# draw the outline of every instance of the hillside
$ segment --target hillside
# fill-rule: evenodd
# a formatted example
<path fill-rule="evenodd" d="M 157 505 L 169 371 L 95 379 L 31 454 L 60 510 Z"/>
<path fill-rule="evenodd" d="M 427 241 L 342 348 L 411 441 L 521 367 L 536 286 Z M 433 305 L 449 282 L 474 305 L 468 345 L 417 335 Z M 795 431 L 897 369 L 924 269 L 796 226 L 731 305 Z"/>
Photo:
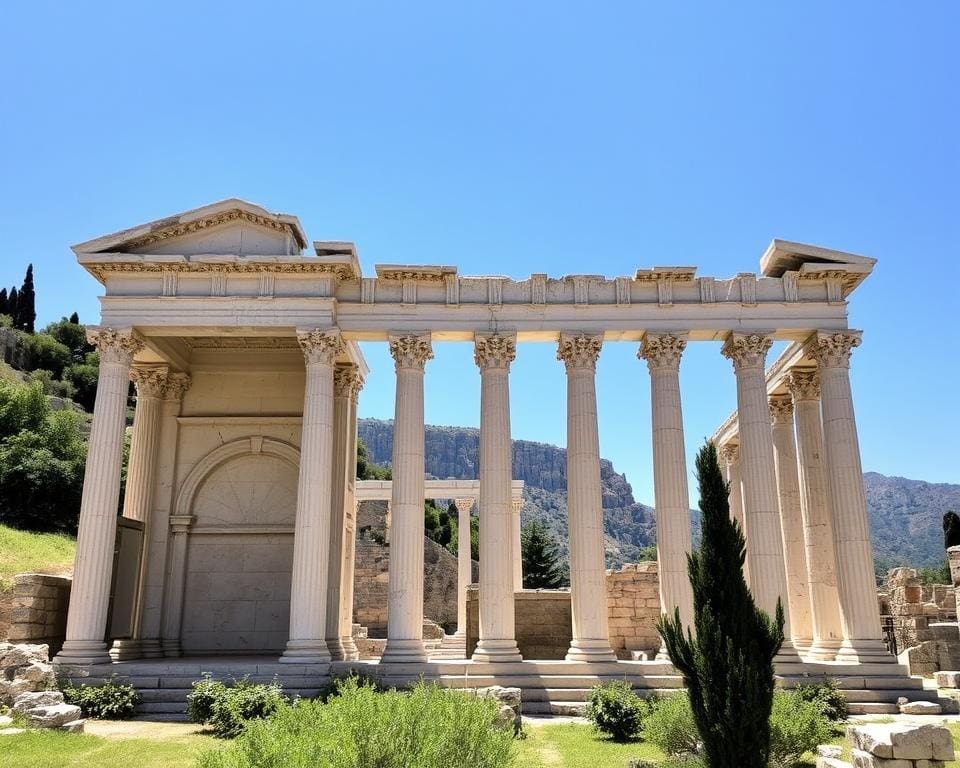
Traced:
<path fill-rule="evenodd" d="M 960 485 L 937 484 L 868 472 L 863 475 L 878 569 L 885 570 L 900 565 L 919 567 L 939 567 L 943 561 L 941 517 L 948 508 L 960 511 Z M 566 503 L 565 450 L 556 446 L 516 439 L 513 458 L 514 477 L 526 483 L 523 520 L 540 519 L 555 533 L 565 549 L 566 545 Z M 624 475 L 618 474 L 609 460 L 601 461 L 601 471 L 608 565 L 615 565 L 635 559 L 641 547 L 653 543 L 655 535 L 654 509 L 634 500 L 631 487 Z M 475 428 L 426 426 L 426 472 L 436 478 L 476 479 L 479 433 Z M 372 461 L 389 464 L 392 452 L 392 422 L 372 419 L 361 419 L 359 427 L 360 436 L 368 446 Z M 696 499 L 695 489 L 691 489 L 691 499 Z"/>

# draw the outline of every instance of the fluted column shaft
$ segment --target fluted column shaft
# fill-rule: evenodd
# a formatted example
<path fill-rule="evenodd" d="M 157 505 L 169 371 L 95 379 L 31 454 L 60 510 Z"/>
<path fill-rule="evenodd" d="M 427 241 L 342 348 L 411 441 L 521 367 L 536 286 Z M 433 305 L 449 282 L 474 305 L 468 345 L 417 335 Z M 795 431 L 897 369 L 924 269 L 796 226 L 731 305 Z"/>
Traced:
<path fill-rule="evenodd" d="M 798 464 L 805 546 L 809 576 L 813 643 L 808 655 L 815 660 L 833 660 L 839 650 L 843 635 L 836 571 L 836 556 L 832 516 L 830 512 L 823 461 L 824 454 L 821 417 L 819 376 L 815 370 L 793 369 L 785 380 L 795 403 Z"/>
<path fill-rule="evenodd" d="M 474 504 L 474 500 L 467 498 L 459 498 L 454 500 L 458 513 L 458 572 L 457 595 L 457 627 L 455 635 L 459 637 L 465 637 L 467 620 L 467 587 L 472 581 L 471 536 L 471 519 L 470 512 Z"/>
<path fill-rule="evenodd" d="M 747 534 L 744 517 L 740 455 L 739 445 L 728 443 L 721 447 L 721 457 L 724 462 L 724 476 L 729 488 L 729 494 L 728 498 L 730 517 L 738 523 L 743 534 L 746 539 Z M 743 574 L 748 587 L 750 584 L 749 560 L 745 559 L 743 566 Z M 749 541 L 746 540 L 746 549 L 749 552 Z"/>
<path fill-rule="evenodd" d="M 777 481 L 780 501 L 781 523 L 787 580 L 787 594 L 792 638 L 796 648 L 806 650 L 812 646 L 813 636 L 808 572 L 799 486 L 796 443 L 794 435 L 793 402 L 789 396 L 778 396 L 770 399 L 770 407 Z"/>
<path fill-rule="evenodd" d="M 522 533 L 522 527 L 521 516 L 523 504 L 523 498 L 513 498 L 512 503 L 513 521 L 512 519 L 513 534 L 512 538 L 513 554 L 513 588 L 515 592 L 523 589 Z"/>
<path fill-rule="evenodd" d="M 179 657 L 181 653 L 181 637 L 184 591 L 186 578 L 189 530 L 196 518 L 191 515 L 171 515 L 169 519 L 170 526 L 169 541 L 169 564 L 167 580 L 165 584 L 161 636 L 162 652 L 165 657 Z"/>
<path fill-rule="evenodd" d="M 110 662 L 105 637 L 115 542 L 129 374 L 134 354 L 142 348 L 142 341 L 131 330 L 119 331 L 111 329 L 89 328 L 87 334 L 88 340 L 97 347 L 100 357 L 98 384 L 90 435 L 81 503 L 75 563 L 64 646 L 56 657 L 59 663 L 93 664 Z"/>
<path fill-rule="evenodd" d="M 286 648 L 280 661 L 292 663 L 321 663 L 331 661 L 326 640 L 326 630 L 331 523 L 331 505 L 334 458 L 333 416 L 334 412 L 334 364 L 344 345 L 338 329 L 317 330 L 298 331 L 298 340 L 305 356 L 306 376 L 302 423 L 301 446 L 290 604 L 290 633 Z"/>
<path fill-rule="evenodd" d="M 393 335 L 389 337 L 390 351 L 395 361 L 397 381 L 392 466 L 392 512 L 388 590 L 388 638 L 382 658 L 382 663 L 426 661 L 427 656 L 423 641 L 424 518 L 424 458 L 425 444 L 424 421 L 424 369 L 427 360 L 433 357 L 429 335 Z"/>
<path fill-rule="evenodd" d="M 344 659 L 351 661 L 359 659 L 359 652 L 352 636 L 355 568 L 355 551 L 357 508 L 355 489 L 357 471 L 358 407 L 358 397 L 363 385 L 363 380 L 358 371 L 354 373 L 349 405 L 347 460 L 347 477 L 345 505 L 346 526 L 345 531 L 343 565 L 341 577 L 341 595 L 340 616 L 341 640 L 344 650 Z"/>
<path fill-rule="evenodd" d="M 845 331 L 836 333 L 818 333 L 808 342 L 807 351 L 818 363 L 821 387 L 821 401 L 828 486 L 833 516 L 838 570 L 838 582 L 844 638 L 836 659 L 849 662 L 894 661 L 883 644 L 876 590 L 872 548 L 863 483 L 860 453 L 849 376 L 849 360 L 852 349 L 860 344 L 860 331 Z"/>
<path fill-rule="evenodd" d="M 651 379 L 652 424 L 657 553 L 661 611 L 671 617 L 678 608 L 684 626 L 693 626 L 693 598 L 687 570 L 687 556 L 692 547 L 681 399 L 679 383 L 679 365 L 686 343 L 686 336 L 678 334 L 647 334 L 637 356 L 647 361 Z"/>
<path fill-rule="evenodd" d="M 609 642 L 605 573 L 605 555 L 595 374 L 595 368 L 602 344 L 602 337 L 579 334 L 561 334 L 557 357 L 565 363 L 567 378 L 567 472 L 568 518 L 571 588 L 572 642 L 566 657 L 568 661 L 607 661 L 616 659 Z"/>
<path fill-rule="evenodd" d="M 479 639 L 472 658 L 478 661 L 521 661 L 515 637 L 513 542 L 512 461 L 509 395 L 509 367 L 516 354 L 515 337 L 506 335 L 477 335 L 475 340 L 475 359 L 481 374 L 481 401 L 479 467 L 480 496 L 479 500 L 480 570 L 479 611 Z"/>
<path fill-rule="evenodd" d="M 764 363 L 772 342 L 771 337 L 760 334 L 731 334 L 723 348 L 723 354 L 733 362 L 737 383 L 738 423 L 745 519 L 747 533 L 750 586 L 758 606 L 774 617 L 778 601 L 782 601 L 785 621 L 784 632 L 786 639 L 776 660 L 781 661 L 796 660 L 796 650 L 792 645 L 786 575 L 773 444 L 766 387 Z"/>

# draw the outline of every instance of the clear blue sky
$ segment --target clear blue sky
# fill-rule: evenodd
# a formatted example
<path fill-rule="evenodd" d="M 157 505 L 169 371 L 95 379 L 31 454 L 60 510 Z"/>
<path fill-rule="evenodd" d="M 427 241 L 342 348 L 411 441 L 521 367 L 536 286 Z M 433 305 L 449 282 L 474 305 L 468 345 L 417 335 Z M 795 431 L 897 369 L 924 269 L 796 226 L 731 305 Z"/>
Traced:
<path fill-rule="evenodd" d="M 701 274 L 722 277 L 758 269 L 759 256 L 774 236 L 878 257 L 876 274 L 854 294 L 850 323 L 866 331 L 852 370 L 865 469 L 929 480 L 958 482 L 958 313 L 960 214 L 958 130 L 960 5 L 954 2 L 873 2 L 856 3 L 340 3 L 312 11 L 281 3 L 13 3 L 6 8 L 0 38 L 0 284 L 19 283 L 27 261 L 35 263 L 40 323 L 77 309 L 85 321 L 96 320 L 99 286 L 75 265 L 69 244 L 233 195 L 299 216 L 310 238 L 354 240 L 368 274 L 376 262 L 456 263 L 462 274 L 502 273 L 523 279 L 532 272 L 630 274 L 639 266 L 695 264 Z M 602 452 L 627 474 L 640 500 L 652 501 L 648 373 L 629 344 L 608 344 L 598 374 Z M 514 436 L 565 444 L 564 372 L 547 345 L 523 345 L 512 375 Z M 696 344 L 687 352 L 681 375 L 689 453 L 735 405 L 734 374 L 716 345 Z M 438 345 L 427 376 L 427 420 L 435 424 L 478 424 L 479 380 L 468 345 Z M 383 347 L 366 345 L 373 372 L 361 400 L 362 415 L 392 417 L 393 373 Z"/>

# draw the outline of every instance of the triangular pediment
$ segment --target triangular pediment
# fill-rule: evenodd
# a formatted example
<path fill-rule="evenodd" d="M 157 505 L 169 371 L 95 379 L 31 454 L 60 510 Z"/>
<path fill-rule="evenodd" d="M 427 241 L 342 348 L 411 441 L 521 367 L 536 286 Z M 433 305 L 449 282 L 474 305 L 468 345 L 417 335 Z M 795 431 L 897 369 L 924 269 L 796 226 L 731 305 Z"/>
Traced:
<path fill-rule="evenodd" d="M 201 254 L 251 256 L 299 255 L 308 242 L 297 217 L 291 215 L 274 213 L 249 202 L 232 198 L 134 227 L 73 246 L 76 254 L 121 253 L 152 255 L 196 255 Z"/>

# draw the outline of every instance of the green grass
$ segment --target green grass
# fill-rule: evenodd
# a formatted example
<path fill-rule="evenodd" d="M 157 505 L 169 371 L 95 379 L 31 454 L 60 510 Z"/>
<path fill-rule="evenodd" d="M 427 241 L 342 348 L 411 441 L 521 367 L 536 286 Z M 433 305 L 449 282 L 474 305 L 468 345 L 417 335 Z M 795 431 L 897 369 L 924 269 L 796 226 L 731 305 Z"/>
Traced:
<path fill-rule="evenodd" d="M 651 760 L 665 759 L 663 753 L 652 745 L 640 742 L 616 743 L 598 734 L 588 725 L 573 723 L 525 726 L 526 739 L 517 742 L 516 768 L 600 768 L 606 766 L 623 766 L 629 758 L 639 758 Z"/>
<path fill-rule="evenodd" d="M 8 590 L 12 587 L 14 575 L 26 572 L 53 573 L 61 573 L 72 566 L 75 552 L 75 539 L 64 535 L 27 532 L 0 525 L 0 591 Z"/>

